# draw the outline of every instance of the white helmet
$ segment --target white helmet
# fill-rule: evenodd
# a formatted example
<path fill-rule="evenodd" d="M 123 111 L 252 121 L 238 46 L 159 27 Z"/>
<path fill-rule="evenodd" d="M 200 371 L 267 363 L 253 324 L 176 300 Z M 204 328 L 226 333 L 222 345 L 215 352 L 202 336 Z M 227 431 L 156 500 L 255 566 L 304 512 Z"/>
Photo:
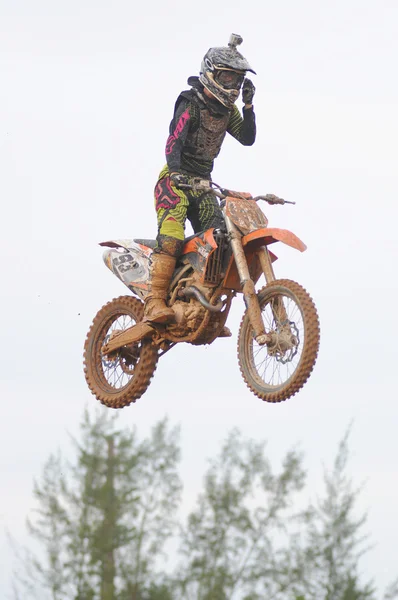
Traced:
<path fill-rule="evenodd" d="M 237 47 L 243 40 L 241 36 L 232 33 L 228 47 L 222 47 L 210 48 L 203 58 L 199 78 L 204 87 L 216 97 L 222 104 L 228 108 L 232 108 L 239 95 L 241 87 L 245 78 L 247 71 L 255 73 L 245 58 L 237 51 Z"/>

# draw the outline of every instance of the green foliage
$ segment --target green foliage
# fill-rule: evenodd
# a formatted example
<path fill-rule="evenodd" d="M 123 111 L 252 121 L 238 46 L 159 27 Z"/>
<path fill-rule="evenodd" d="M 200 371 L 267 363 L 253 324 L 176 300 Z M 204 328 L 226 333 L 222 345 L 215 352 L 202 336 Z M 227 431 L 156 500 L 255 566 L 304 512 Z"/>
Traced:
<path fill-rule="evenodd" d="M 349 430 L 340 442 L 332 471 L 325 470 L 324 475 L 325 493 L 315 506 L 310 506 L 306 516 L 306 526 L 302 551 L 302 580 L 296 591 L 303 591 L 306 600 L 365 600 L 374 598 L 374 591 L 371 583 L 359 584 L 358 565 L 361 556 L 367 549 L 365 542 L 367 538 L 361 533 L 366 520 L 366 515 L 356 516 L 356 501 L 361 488 L 354 488 L 351 479 L 347 474 L 347 467 L 349 456 L 348 444 Z"/>
<path fill-rule="evenodd" d="M 398 577 L 394 582 L 393 581 L 387 589 L 384 596 L 384 600 L 394 600 L 398 598 Z"/>
<path fill-rule="evenodd" d="M 42 480 L 35 485 L 34 494 L 38 508 L 29 524 L 29 531 L 45 550 L 42 560 L 25 555 L 23 575 L 18 578 L 23 589 L 38 589 L 39 597 L 54 600 L 114 600 L 118 598 L 151 600 L 156 598 L 156 569 L 166 541 L 172 534 L 176 525 L 174 517 L 179 501 L 181 486 L 177 469 L 180 453 L 178 441 L 178 430 L 169 428 L 166 420 L 156 424 L 147 440 L 139 441 L 135 429 L 118 429 L 116 420 L 108 410 L 97 414 L 93 421 L 86 412 L 81 425 L 81 438 L 75 445 L 77 456 L 72 465 L 61 464 L 61 459 L 52 457 L 45 466 Z"/>
<path fill-rule="evenodd" d="M 205 474 L 203 489 L 185 524 L 179 527 L 175 517 L 181 489 L 177 467 L 180 455 L 178 430 L 170 428 L 166 420 L 156 424 L 147 438 L 140 440 L 135 429 L 118 428 L 116 418 L 107 410 L 91 419 L 87 412 L 83 418 L 79 440 L 74 442 L 76 454 L 73 464 L 67 464 L 60 454 L 48 458 L 40 480 L 33 485 L 36 509 L 28 521 L 28 531 L 42 550 L 38 552 L 27 551 L 22 555 L 14 585 L 14 600 L 199 600 L 375 600 L 374 588 L 360 577 L 359 560 L 368 547 L 362 531 L 367 518 L 357 515 L 356 501 L 362 489 L 354 487 L 347 473 L 349 432 L 342 438 L 332 469 L 324 472 L 324 493 L 317 502 L 308 504 L 303 497 L 305 478 L 302 455 L 296 451 L 288 450 L 279 468 L 272 467 L 265 444 L 244 439 L 238 430 L 231 432 Z M 160 569 L 167 540 L 179 541 L 179 559 L 173 558 L 174 572 L 166 574 Z M 398 580 L 385 592 L 384 600 L 398 599 Z"/>
<path fill-rule="evenodd" d="M 263 598 L 285 588 L 295 576 L 294 569 L 287 559 L 289 540 L 286 524 L 293 517 L 292 510 L 295 494 L 302 489 L 304 482 L 301 456 L 295 452 L 288 452 L 279 473 L 273 473 L 269 459 L 265 456 L 263 444 L 243 440 L 239 432 L 235 431 L 228 437 L 217 459 L 213 461 L 205 479 L 203 492 L 199 497 L 197 509 L 190 514 L 183 535 L 181 550 L 183 559 L 179 569 L 180 597 L 201 600 L 231 600 L 245 595 L 245 599 Z"/>

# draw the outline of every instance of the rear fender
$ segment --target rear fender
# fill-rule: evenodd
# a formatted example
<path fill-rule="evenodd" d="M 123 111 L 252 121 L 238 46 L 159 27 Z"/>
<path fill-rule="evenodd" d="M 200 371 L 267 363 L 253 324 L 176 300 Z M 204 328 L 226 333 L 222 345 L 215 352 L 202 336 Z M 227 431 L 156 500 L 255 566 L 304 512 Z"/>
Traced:
<path fill-rule="evenodd" d="M 106 246 L 110 249 L 105 250 L 103 254 L 103 259 L 107 267 L 134 293 L 143 299 L 147 294 L 149 290 L 148 282 L 149 280 L 149 258 L 153 251 L 152 249 L 142 244 L 137 243 L 132 240 L 114 240 L 100 243 L 101 246 Z"/>
<path fill-rule="evenodd" d="M 153 253 L 153 244 L 154 240 L 148 240 L 148 244 L 152 244 L 152 245 L 146 245 L 137 240 L 125 239 L 119 239 L 117 240 L 111 240 L 99 243 L 100 246 L 112 248 L 123 248 L 127 250 L 132 249 L 141 251 L 145 255 L 149 257 Z M 142 242 L 145 240 L 141 240 Z"/>

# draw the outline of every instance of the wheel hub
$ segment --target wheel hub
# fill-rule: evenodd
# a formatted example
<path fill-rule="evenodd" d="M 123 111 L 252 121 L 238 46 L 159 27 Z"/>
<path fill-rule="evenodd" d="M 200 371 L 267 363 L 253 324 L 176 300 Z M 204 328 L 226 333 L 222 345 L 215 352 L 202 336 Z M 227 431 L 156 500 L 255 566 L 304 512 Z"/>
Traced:
<path fill-rule="evenodd" d="M 276 330 L 269 332 L 269 341 L 267 341 L 268 354 L 274 357 L 279 362 L 284 364 L 291 361 L 297 353 L 299 344 L 299 332 L 297 327 L 294 322 L 289 321 L 285 321 L 278 326 Z"/>
<path fill-rule="evenodd" d="M 124 346 L 120 349 L 103 356 L 103 365 L 108 368 L 114 367 L 118 360 L 121 370 L 128 375 L 132 375 L 139 358 L 139 344 L 132 344 L 128 346 Z M 111 339 L 121 333 L 123 330 L 115 330 L 109 335 L 105 337 L 104 344 L 108 343 Z"/>
<path fill-rule="evenodd" d="M 134 344 L 130 346 L 126 346 L 121 349 L 119 353 L 120 365 L 121 369 L 127 374 L 131 375 L 134 373 L 134 369 L 138 361 L 139 357 L 139 344 Z"/>

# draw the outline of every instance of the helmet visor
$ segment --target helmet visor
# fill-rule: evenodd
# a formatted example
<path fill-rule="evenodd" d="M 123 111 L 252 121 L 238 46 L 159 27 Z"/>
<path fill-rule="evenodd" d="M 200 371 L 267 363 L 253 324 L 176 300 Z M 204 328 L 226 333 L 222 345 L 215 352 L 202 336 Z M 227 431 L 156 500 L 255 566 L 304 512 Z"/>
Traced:
<path fill-rule="evenodd" d="M 243 83 L 245 77 L 245 73 L 229 70 L 220 69 L 215 72 L 214 76 L 214 80 L 223 88 L 229 90 L 235 89 L 239 91 Z"/>

